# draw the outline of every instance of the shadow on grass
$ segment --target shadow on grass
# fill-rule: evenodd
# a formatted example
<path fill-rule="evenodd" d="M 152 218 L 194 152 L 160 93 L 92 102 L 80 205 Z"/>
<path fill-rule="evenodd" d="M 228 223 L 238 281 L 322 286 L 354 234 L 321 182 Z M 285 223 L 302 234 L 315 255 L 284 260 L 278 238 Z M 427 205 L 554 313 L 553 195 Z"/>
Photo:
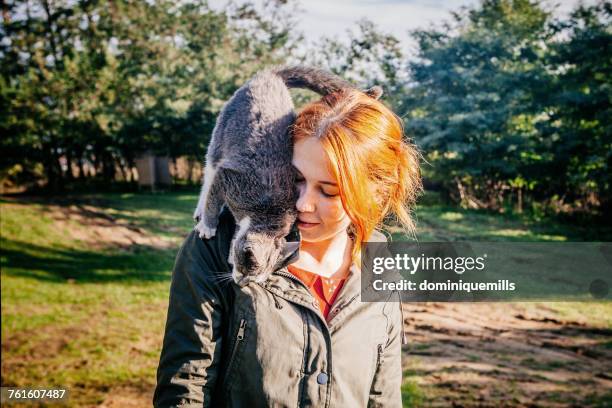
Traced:
<path fill-rule="evenodd" d="M 92 199 L 94 204 L 103 211 L 111 211 L 116 212 L 113 216 L 126 221 L 134 227 L 145 230 L 153 234 L 160 234 L 181 235 L 193 228 L 194 222 L 192 216 L 198 197 L 198 191 L 191 194 L 184 192 L 174 192 L 154 194 L 150 193 L 128 194 L 109 196 L 102 198 L 97 197 L 91 198 L 86 197 L 82 198 L 84 203 L 90 203 Z"/>
<path fill-rule="evenodd" d="M 419 241 L 459 241 L 463 240 L 484 241 L 517 241 L 610 241 L 612 237 L 612 230 L 609 226 L 597 224 L 572 224 L 562 223 L 553 219 L 546 219 L 538 221 L 531 219 L 525 215 L 509 214 L 500 214 L 485 210 L 470 210 L 453 207 L 437 205 L 419 206 L 415 211 Z M 396 238 L 401 239 L 401 233 Z"/>
<path fill-rule="evenodd" d="M 80 283 L 97 283 L 143 281 L 164 281 L 169 279 L 177 249 L 162 250 L 145 246 L 131 246 L 128 253 L 110 253 L 90 251 L 70 248 L 52 248 L 19 241 L 3 239 L 1 243 L 2 268 L 4 275 L 31 278 L 51 282 L 65 282 L 69 280 Z"/>
<path fill-rule="evenodd" d="M 55 205 L 60 207 L 65 217 L 69 219 L 73 215 L 78 215 L 87 219 L 90 224 L 103 224 L 118 221 L 122 221 L 127 228 L 139 232 L 176 236 L 183 234 L 194 226 L 192 216 L 198 197 L 198 191 L 191 191 L 155 193 L 136 193 L 78 194 L 63 196 L 44 197 L 40 196 L 19 196 L 8 199 L 0 197 L 0 203 Z"/>
<path fill-rule="evenodd" d="M 587 221 L 570 220 L 552 216 L 537 216 L 528 212 L 520 213 L 507 212 L 502 214 L 496 211 L 481 209 L 465 209 L 445 203 L 437 192 L 429 191 L 420 199 L 415 211 L 419 241 L 449 241 L 468 240 L 491 241 L 612 241 L 612 227 L 609 223 L 601 222 L 594 218 Z"/>

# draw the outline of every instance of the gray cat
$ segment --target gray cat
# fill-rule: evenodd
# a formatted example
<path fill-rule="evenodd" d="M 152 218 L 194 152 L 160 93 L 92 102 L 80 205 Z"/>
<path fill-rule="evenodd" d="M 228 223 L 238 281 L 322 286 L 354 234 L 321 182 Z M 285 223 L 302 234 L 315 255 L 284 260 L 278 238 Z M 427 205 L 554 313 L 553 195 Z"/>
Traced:
<path fill-rule="evenodd" d="M 288 87 L 306 88 L 323 95 L 352 86 L 348 82 L 326 71 L 313 68 L 296 66 L 270 69 L 260 72 L 235 92 L 219 114 L 207 151 L 202 189 L 194 216 L 197 222 L 195 228 L 201 238 L 210 238 L 215 235 L 219 215 L 224 204 L 229 208 L 238 224 L 231 243 L 228 262 L 233 265 L 232 279 L 242 287 L 252 281 L 263 282 L 277 265 L 297 250 L 300 242 L 286 242 L 284 238 L 288 235 L 297 217 L 295 205 L 298 197 L 294 183 L 295 171 L 292 165 L 292 143 L 288 132 L 297 117 Z M 371 97 L 379 98 L 383 90 L 379 86 L 366 91 Z"/>

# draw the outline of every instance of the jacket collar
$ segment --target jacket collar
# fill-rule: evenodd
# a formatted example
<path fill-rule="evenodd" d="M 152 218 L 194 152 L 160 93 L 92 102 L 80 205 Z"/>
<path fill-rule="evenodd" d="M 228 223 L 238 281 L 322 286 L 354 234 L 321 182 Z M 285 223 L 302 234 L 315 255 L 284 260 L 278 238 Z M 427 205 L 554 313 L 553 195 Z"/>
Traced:
<path fill-rule="evenodd" d="M 307 303 L 311 302 L 313 298 L 308 289 L 298 282 L 296 277 L 287 270 L 287 266 L 296 261 L 299 257 L 299 253 L 294 253 L 286 262 L 269 277 L 267 281 L 261 284 L 262 286 L 280 291 Z M 368 292 L 374 291 L 372 278 L 366 282 L 362 282 L 362 276 L 360 266 L 354 263 L 350 266 L 349 273 L 341 290 L 334 302 L 334 307 L 342 308 L 345 303 L 349 303 L 359 296 L 361 291 Z M 386 236 L 375 230 L 367 242 L 387 242 Z M 296 226 L 296 235 L 291 235 L 292 239 L 299 240 L 301 237 Z"/>
<path fill-rule="evenodd" d="M 299 256 L 299 247 L 292 254 L 277 265 L 276 269 L 262 285 L 268 289 L 280 292 L 300 303 L 311 303 L 313 298 L 309 291 L 286 269 L 288 265 L 298 260 Z M 219 217 L 217 235 L 217 243 L 225 270 L 231 271 L 232 267 L 227 261 L 229 256 L 229 249 L 235 230 L 236 222 L 230 210 L 225 205 Z M 334 302 L 334 306 L 342 307 L 344 302 L 350 302 L 358 296 L 361 290 L 368 291 L 374 290 L 371 282 L 362 283 L 360 266 L 353 263 L 342 289 Z M 296 221 L 286 238 L 287 242 L 301 242 L 301 236 Z M 386 236 L 375 230 L 371 235 L 369 242 L 387 242 Z"/>

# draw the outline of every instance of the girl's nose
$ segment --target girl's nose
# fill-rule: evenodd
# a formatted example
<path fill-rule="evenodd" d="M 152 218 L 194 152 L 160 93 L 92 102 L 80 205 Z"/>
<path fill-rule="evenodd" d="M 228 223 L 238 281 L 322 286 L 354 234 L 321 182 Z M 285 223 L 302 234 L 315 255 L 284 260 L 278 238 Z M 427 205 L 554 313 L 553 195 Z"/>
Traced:
<path fill-rule="evenodd" d="M 311 194 L 308 194 L 305 188 L 301 189 L 299 197 L 296 203 L 296 209 L 300 212 L 315 212 L 315 207 L 314 202 Z"/>

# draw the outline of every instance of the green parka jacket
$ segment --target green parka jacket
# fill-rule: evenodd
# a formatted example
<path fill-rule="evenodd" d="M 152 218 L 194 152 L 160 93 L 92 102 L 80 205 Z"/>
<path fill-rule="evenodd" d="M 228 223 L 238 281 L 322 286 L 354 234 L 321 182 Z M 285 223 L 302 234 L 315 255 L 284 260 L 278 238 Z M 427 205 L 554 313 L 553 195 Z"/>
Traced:
<path fill-rule="evenodd" d="M 232 270 L 227 260 L 235 222 L 230 212 L 225 209 L 221 216 L 216 236 L 209 240 L 200 238 L 192 231 L 184 242 L 177 256 L 171 282 L 168 313 L 153 402 L 156 407 L 401 407 L 401 352 L 402 324 L 401 307 L 397 297 L 374 303 L 360 302 L 360 271 L 354 265 L 327 318 L 323 317 L 315 300 L 306 286 L 287 270 L 286 265 L 297 259 L 297 252 L 262 284 L 252 283 L 242 288 L 233 283 L 219 281 L 217 273 Z M 300 237 L 295 228 L 292 233 L 295 241 Z"/>

